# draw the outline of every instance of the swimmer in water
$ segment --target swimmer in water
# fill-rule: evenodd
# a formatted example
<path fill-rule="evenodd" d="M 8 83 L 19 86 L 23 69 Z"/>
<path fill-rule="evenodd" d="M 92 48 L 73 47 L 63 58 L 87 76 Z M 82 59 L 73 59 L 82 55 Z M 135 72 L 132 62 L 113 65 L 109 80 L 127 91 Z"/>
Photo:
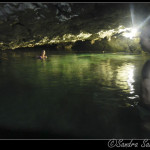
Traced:
<path fill-rule="evenodd" d="M 141 91 L 142 92 L 141 97 L 142 101 L 141 102 L 145 105 L 149 106 L 150 109 L 150 60 L 147 60 L 142 69 L 142 76 Z"/>
<path fill-rule="evenodd" d="M 46 53 L 44 49 L 42 52 L 42 56 L 41 54 L 40 58 L 43 59 L 47 58 L 47 56 L 45 56 Z"/>
<path fill-rule="evenodd" d="M 150 133 L 150 60 L 147 60 L 142 69 L 141 80 L 141 87 L 140 98 L 139 102 L 137 106 L 138 112 L 139 110 L 139 115 L 141 119 L 141 126 L 143 130 L 144 128 L 144 133 Z M 150 53 L 150 44 L 149 40 L 150 34 L 150 21 L 146 21 L 148 22 L 141 28 L 140 41 L 140 43 L 142 50 L 148 53 Z"/>
<path fill-rule="evenodd" d="M 142 130 L 143 128 L 146 131 L 150 131 L 150 60 L 147 60 L 142 69 L 142 73 L 141 78 L 142 76 L 141 85 L 141 91 L 139 105 L 138 103 L 137 107 L 139 111 L 139 114 L 142 122 L 141 123 Z"/>

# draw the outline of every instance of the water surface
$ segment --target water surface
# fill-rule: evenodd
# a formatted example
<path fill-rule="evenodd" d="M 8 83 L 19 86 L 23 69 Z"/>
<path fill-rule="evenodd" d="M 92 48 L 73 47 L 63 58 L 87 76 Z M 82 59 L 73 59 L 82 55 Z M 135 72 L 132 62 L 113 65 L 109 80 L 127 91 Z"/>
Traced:
<path fill-rule="evenodd" d="M 4 52 L 1 54 L 0 71 L 0 128 L 1 138 L 35 138 L 85 138 L 93 139 L 96 138 L 100 139 L 113 138 L 140 138 L 141 130 L 140 131 L 139 121 L 135 107 L 139 100 L 141 73 L 142 66 L 150 57 L 150 56 L 114 54 L 84 53 L 70 53 L 66 54 L 47 52 L 48 59 L 44 60 L 34 58 L 41 53 L 33 51 L 29 52 L 13 52 Z"/>

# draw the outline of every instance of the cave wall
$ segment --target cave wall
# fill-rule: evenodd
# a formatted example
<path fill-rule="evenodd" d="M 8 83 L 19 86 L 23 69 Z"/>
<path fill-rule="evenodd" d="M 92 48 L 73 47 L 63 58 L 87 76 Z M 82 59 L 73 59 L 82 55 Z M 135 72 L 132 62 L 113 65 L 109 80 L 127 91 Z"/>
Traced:
<path fill-rule="evenodd" d="M 47 45 L 51 46 L 56 45 L 54 49 L 73 50 L 79 50 L 83 51 L 86 50 L 109 51 L 128 51 L 132 52 L 137 50 L 138 51 L 142 50 L 139 44 L 139 37 L 131 41 L 128 41 L 123 37 L 117 34 L 116 38 L 112 37 L 110 42 L 106 36 L 102 37 L 98 37 L 97 33 L 101 31 L 106 31 L 116 29 L 121 25 L 127 28 L 132 25 L 130 10 L 130 3 L 67 3 L 63 2 L 51 3 L 38 3 L 40 2 L 32 3 L 26 2 L 24 3 L 0 3 L 0 50 L 23 48 L 21 47 L 31 47 Z M 149 4 L 134 4 L 135 10 L 138 15 L 136 17 L 138 21 L 137 22 L 143 19 L 142 14 L 145 18 L 150 11 Z M 89 34 L 89 37 L 86 37 L 86 35 L 82 36 L 81 33 Z M 64 37 L 64 34 L 68 36 L 67 41 Z M 138 12 L 138 7 L 140 10 L 140 15 Z M 145 13 L 144 8 L 147 12 Z"/>

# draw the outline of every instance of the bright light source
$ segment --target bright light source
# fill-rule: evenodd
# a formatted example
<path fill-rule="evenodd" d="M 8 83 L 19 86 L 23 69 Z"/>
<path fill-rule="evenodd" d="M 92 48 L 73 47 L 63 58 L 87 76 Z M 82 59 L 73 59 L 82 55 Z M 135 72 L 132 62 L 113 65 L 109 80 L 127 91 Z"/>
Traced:
<path fill-rule="evenodd" d="M 137 30 L 136 28 L 131 28 L 131 31 L 123 33 L 123 37 L 124 36 L 131 39 L 136 36 Z"/>

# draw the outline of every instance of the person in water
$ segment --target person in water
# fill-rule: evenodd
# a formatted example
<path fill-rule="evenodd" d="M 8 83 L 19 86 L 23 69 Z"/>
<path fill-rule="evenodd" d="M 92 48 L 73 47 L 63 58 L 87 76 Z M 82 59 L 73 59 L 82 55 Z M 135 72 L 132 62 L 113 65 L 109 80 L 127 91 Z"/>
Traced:
<path fill-rule="evenodd" d="M 40 58 L 43 59 L 47 58 L 46 54 L 45 56 L 46 53 L 44 49 L 42 52 L 42 56 L 41 54 Z"/>
<path fill-rule="evenodd" d="M 150 59 L 148 60 L 147 60 L 143 66 L 141 74 L 141 82 L 140 87 L 141 89 L 139 94 L 140 98 L 137 106 L 135 107 L 138 109 L 138 113 L 140 117 L 141 123 L 141 127 L 147 132 L 145 133 L 150 133 Z M 150 38 L 149 40 L 150 34 L 150 21 L 147 21 L 141 29 L 140 39 L 140 43 L 141 47 L 144 52 L 149 52 L 150 54 Z"/>
<path fill-rule="evenodd" d="M 145 105 L 150 108 L 150 60 L 147 60 L 142 69 L 142 73 L 141 77 L 142 75 L 141 88 L 141 99 L 140 103 L 144 105 Z"/>
<path fill-rule="evenodd" d="M 145 130 L 150 131 L 150 60 L 147 60 L 142 69 L 141 76 L 142 77 L 141 81 L 141 85 L 140 100 L 137 106 L 137 108 L 139 112 L 140 117 L 142 122 L 141 121 L 142 125 L 141 123 L 143 129 Z"/>

